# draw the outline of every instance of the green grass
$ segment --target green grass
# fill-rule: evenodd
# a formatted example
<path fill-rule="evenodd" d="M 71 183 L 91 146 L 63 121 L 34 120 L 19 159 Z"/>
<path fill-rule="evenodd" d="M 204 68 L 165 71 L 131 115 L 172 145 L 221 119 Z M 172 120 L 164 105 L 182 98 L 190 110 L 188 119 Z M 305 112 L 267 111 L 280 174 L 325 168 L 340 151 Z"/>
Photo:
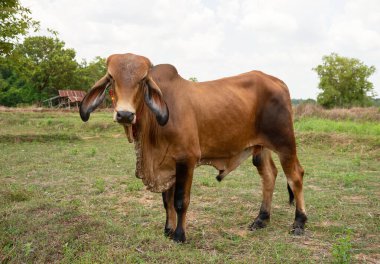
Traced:
<path fill-rule="evenodd" d="M 334 263 L 340 263 L 338 264 L 347 263 L 351 263 L 351 253 L 352 249 L 351 238 L 351 230 L 348 230 L 345 235 L 342 236 L 338 238 L 335 244 L 333 244 L 333 249 L 332 254 L 334 259 Z"/>
<path fill-rule="evenodd" d="M 305 118 L 295 122 L 295 129 L 300 132 L 309 131 L 317 132 L 336 133 L 342 133 L 352 135 L 379 136 L 380 136 L 380 122 L 357 122 L 348 120 L 342 121 L 317 118 L 313 117 Z"/>
<path fill-rule="evenodd" d="M 264 230 L 250 232 L 247 227 L 257 215 L 261 200 L 260 178 L 249 159 L 220 183 L 215 180 L 217 173 L 212 167 L 199 167 L 195 173 L 188 219 L 188 242 L 182 245 L 176 244 L 163 236 L 165 215 L 160 195 L 146 191 L 141 181 L 134 176 L 135 157 L 133 145 L 129 144 L 121 127 L 113 123 L 111 113 L 102 112 L 94 113 L 88 123 L 82 123 L 77 113 L 64 113 L 0 112 L 0 262 L 11 263 L 57 262 L 64 263 L 268 263 L 334 263 L 349 259 L 353 262 L 379 261 L 380 255 L 380 191 L 379 169 L 380 151 L 378 124 L 341 121 L 342 130 L 328 120 L 314 119 L 301 119 L 296 122 L 299 158 L 306 171 L 305 180 L 305 200 L 309 218 L 306 233 L 303 237 L 294 237 L 288 233 L 294 216 L 294 208 L 287 205 L 286 181 L 281 170 L 277 179 L 274 196 L 271 224 Z"/>

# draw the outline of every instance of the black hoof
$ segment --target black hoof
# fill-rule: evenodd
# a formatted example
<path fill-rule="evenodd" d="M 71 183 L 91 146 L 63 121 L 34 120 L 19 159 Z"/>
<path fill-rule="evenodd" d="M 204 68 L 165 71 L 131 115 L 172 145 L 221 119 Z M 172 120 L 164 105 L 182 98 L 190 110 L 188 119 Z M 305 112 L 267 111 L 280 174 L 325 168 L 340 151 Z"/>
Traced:
<path fill-rule="evenodd" d="M 170 228 L 166 228 L 165 226 L 164 231 L 164 235 L 167 237 L 172 237 L 174 233 L 174 230 Z"/>
<path fill-rule="evenodd" d="M 304 234 L 304 228 L 300 227 L 296 227 L 292 229 L 291 232 L 293 235 L 300 236 Z"/>
<path fill-rule="evenodd" d="M 261 229 L 266 227 L 270 220 L 270 216 L 269 212 L 267 212 L 264 208 L 263 210 L 263 205 L 260 209 L 259 215 L 255 218 L 254 222 L 249 226 L 249 230 L 253 231 L 256 230 Z"/>
<path fill-rule="evenodd" d="M 184 243 L 186 241 L 186 237 L 184 232 L 174 232 L 173 241 L 179 243 Z"/>
<path fill-rule="evenodd" d="M 259 218 L 258 218 L 249 226 L 249 230 L 253 231 L 264 228 L 267 226 L 268 220 L 263 220 Z"/>
<path fill-rule="evenodd" d="M 293 224 L 293 228 L 291 232 L 293 234 L 297 236 L 303 235 L 304 234 L 305 224 L 307 222 L 307 218 L 306 214 L 297 209 L 296 210 L 296 215 L 295 220 Z"/>

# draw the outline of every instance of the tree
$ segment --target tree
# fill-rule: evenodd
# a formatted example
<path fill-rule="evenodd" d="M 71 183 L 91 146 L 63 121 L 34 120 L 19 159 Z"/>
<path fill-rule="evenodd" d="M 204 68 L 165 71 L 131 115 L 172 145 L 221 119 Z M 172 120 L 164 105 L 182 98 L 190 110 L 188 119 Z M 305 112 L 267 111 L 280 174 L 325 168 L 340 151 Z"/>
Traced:
<path fill-rule="evenodd" d="M 16 48 L 15 53 L 21 53 L 19 64 L 24 68 L 20 69 L 24 74 L 28 74 L 35 90 L 39 92 L 41 95 L 40 99 L 52 96 L 57 94 L 58 89 L 68 89 L 73 86 L 73 77 L 78 67 L 78 64 L 75 59 L 76 54 L 74 49 L 64 48 L 65 43 L 57 38 L 57 36 L 54 37 L 40 36 L 30 37 L 25 39 L 23 44 Z"/>
<path fill-rule="evenodd" d="M 10 106 L 14 106 L 19 103 L 23 103 L 28 102 L 33 100 L 33 95 L 30 94 L 30 87 L 26 85 L 26 81 L 22 77 L 17 74 L 14 68 L 13 62 L 2 57 L 0 57 L 0 105 Z"/>
<path fill-rule="evenodd" d="M 30 17 L 31 11 L 27 8 L 23 7 L 18 0 L 2 0 L 0 3 L 0 55 L 6 55 L 10 53 L 14 46 L 14 41 L 17 40 L 20 35 L 25 35 L 29 29 L 38 29 L 39 23 Z"/>
<path fill-rule="evenodd" d="M 56 35 L 54 37 L 42 36 L 27 37 L 22 44 L 17 45 L 10 55 L 0 61 L 0 81 L 2 85 L 0 88 L 0 103 L 9 106 L 13 106 L 19 103 L 29 103 L 38 102 L 58 94 L 58 89 L 66 89 L 75 88 L 75 83 L 78 64 L 75 59 L 75 51 L 64 47 L 65 43 L 57 38 L 56 33 L 52 32 Z"/>
<path fill-rule="evenodd" d="M 88 62 L 83 60 L 79 65 L 75 58 L 76 54 L 74 49 L 65 48 L 65 43 L 57 38 L 57 32 L 50 31 L 53 36 L 41 36 L 27 37 L 22 44 L 18 44 L 8 56 L 4 57 L 0 57 L 0 105 L 11 106 L 15 106 L 18 104 L 28 104 L 37 103 L 54 96 L 58 95 L 58 89 L 64 89 L 87 90 L 99 79 L 106 73 L 106 66 L 105 59 L 101 57 L 97 57 L 92 61 Z"/>
<path fill-rule="evenodd" d="M 105 75 L 106 73 L 106 59 L 99 56 L 98 56 L 88 63 L 86 60 L 83 60 L 78 69 L 76 74 L 77 76 L 77 88 L 82 90 L 86 90 L 93 86 L 95 82 Z"/>
<path fill-rule="evenodd" d="M 375 95 L 373 88 L 373 84 L 367 80 L 376 70 L 374 66 L 368 66 L 359 60 L 354 58 L 349 58 L 340 56 L 335 53 L 323 57 L 323 63 L 312 70 L 316 71 L 320 79 L 318 88 L 323 91 L 317 96 L 317 102 L 323 106 L 330 108 L 336 106 L 341 107 L 364 106 L 369 105 Z"/>

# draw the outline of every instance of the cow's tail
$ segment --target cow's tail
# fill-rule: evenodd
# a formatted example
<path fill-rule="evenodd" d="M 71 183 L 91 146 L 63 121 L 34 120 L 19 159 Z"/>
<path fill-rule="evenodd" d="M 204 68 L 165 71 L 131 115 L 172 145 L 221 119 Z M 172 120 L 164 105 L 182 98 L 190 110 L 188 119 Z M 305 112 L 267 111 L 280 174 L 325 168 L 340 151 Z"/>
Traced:
<path fill-rule="evenodd" d="M 287 188 L 289 195 L 289 204 L 292 205 L 294 204 L 294 194 L 289 185 L 290 184 L 287 184 Z"/>

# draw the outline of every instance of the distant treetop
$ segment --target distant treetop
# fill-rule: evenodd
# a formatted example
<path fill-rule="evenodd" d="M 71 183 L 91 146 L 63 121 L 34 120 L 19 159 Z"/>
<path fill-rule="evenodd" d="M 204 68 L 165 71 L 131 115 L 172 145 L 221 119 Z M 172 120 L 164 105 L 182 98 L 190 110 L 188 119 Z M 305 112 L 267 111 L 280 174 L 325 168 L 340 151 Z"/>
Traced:
<path fill-rule="evenodd" d="M 340 56 L 335 53 L 331 53 L 331 54 L 322 58 L 322 64 L 318 65 L 313 69 L 318 75 L 320 79 L 319 89 L 323 91 L 318 95 L 317 100 L 319 104 L 328 108 L 337 107 L 367 106 L 372 104 L 373 100 L 376 95 L 373 89 L 373 84 L 368 79 L 376 70 L 374 66 L 368 66 L 358 59 Z"/>

